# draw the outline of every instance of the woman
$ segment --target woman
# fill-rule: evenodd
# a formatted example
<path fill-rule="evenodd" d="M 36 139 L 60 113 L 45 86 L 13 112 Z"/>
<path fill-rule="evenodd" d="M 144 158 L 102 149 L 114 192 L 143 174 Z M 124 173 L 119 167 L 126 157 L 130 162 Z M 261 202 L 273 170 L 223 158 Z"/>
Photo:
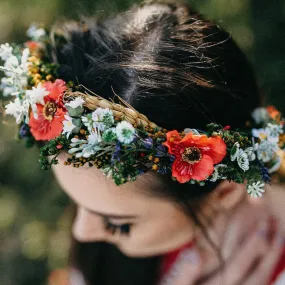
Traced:
<path fill-rule="evenodd" d="M 219 180 L 205 185 L 178 183 L 155 172 L 150 171 L 141 175 L 134 181 L 118 186 L 100 170 L 83 163 L 81 168 L 66 167 L 70 162 L 68 154 L 63 151 L 58 157 L 59 163 L 52 167 L 61 186 L 79 207 L 72 233 L 77 241 L 73 254 L 74 266 L 79 269 L 88 284 L 121 284 L 222 285 L 254 285 L 283 284 L 282 274 L 285 264 L 282 255 L 284 251 L 285 222 L 282 211 L 285 199 L 285 194 L 276 187 L 272 186 L 262 200 L 250 199 L 246 193 L 244 184 Z M 231 128 L 243 128 L 251 120 L 252 112 L 261 104 L 261 97 L 250 66 L 245 56 L 227 32 L 203 18 L 186 5 L 156 1 L 143 4 L 126 12 L 100 22 L 89 18 L 83 23 L 60 23 L 54 27 L 52 34 L 54 46 L 53 59 L 59 66 L 57 77 L 67 82 L 72 81 L 82 85 L 106 99 L 111 98 L 116 94 L 151 121 L 168 130 L 182 130 L 190 127 L 196 130 L 204 130 L 207 124 L 215 122 L 223 126 L 225 131 Z M 45 85 L 51 95 L 37 93 L 37 105 L 31 105 L 30 130 L 36 140 L 50 140 L 58 130 L 57 119 L 63 117 L 64 107 L 55 107 L 53 86 Z M 184 153 L 184 160 L 195 157 L 197 164 L 201 159 L 199 150 L 195 147 Z M 74 138 L 71 152 L 77 153 L 83 149 L 78 144 L 78 138 Z M 66 119 L 64 132 L 70 136 L 75 127 L 70 131 L 70 120 Z M 204 164 L 198 171 L 208 173 L 208 165 Z M 75 284 L 83 283 L 83 279 L 77 275 Z M 165 144 L 170 150 L 172 140 Z M 7 113 L 14 113 L 10 105 Z M 60 150 L 65 142 L 55 147 Z M 38 124 L 45 121 L 45 128 Z M 153 170 L 158 169 L 154 160 Z M 184 180 L 183 174 L 176 179 Z M 58 83 L 57 90 L 64 87 Z M 46 134 L 47 127 L 53 130 Z M 217 137 L 214 145 L 220 144 Z M 66 103 L 67 110 L 72 104 Z"/>
<path fill-rule="evenodd" d="M 212 284 L 268 284 L 282 248 L 282 238 L 276 236 L 263 239 L 258 237 L 270 232 L 271 220 L 281 220 L 285 194 L 272 191 L 258 204 L 244 196 L 244 185 L 226 182 L 205 189 L 188 185 L 189 190 L 175 189 L 176 185 L 167 185 L 152 174 L 148 173 L 129 185 L 122 185 L 120 190 L 98 170 L 85 168 L 76 169 L 65 167 L 63 157 L 54 169 L 60 185 L 79 206 L 72 233 L 78 241 L 91 243 L 79 245 L 76 263 L 91 284 Z M 244 55 L 227 33 L 195 13 L 188 6 L 155 2 L 138 7 L 100 23 L 88 20 L 84 29 L 74 23 L 61 28 L 70 42 L 57 50 L 57 60 L 65 68 L 61 78 L 74 79 L 106 98 L 113 98 L 113 90 L 139 111 L 158 124 L 168 129 L 182 129 L 190 125 L 197 129 L 204 129 L 206 124 L 215 120 L 221 124 L 236 127 L 244 126 L 255 107 L 259 106 L 261 99 L 252 71 Z M 189 262 L 174 269 L 172 264 L 177 254 L 175 250 L 186 244 L 186 248 L 194 248 L 192 240 L 196 240 L 195 245 L 204 251 L 190 251 Z M 261 258 L 259 266 L 266 269 L 262 270 L 257 266 L 251 277 L 248 270 Z M 217 274 L 217 270 L 225 260 L 225 276 Z M 239 245 L 244 240 L 242 257 L 237 257 Z M 284 219 L 277 228 L 284 234 Z M 168 259 L 162 257 L 173 250 Z M 217 224 L 211 232 L 211 223 Z M 210 231 L 206 239 L 204 230 Z M 162 274 L 159 269 L 165 263 Z M 224 249 L 223 258 L 219 258 Z M 233 229 L 228 229 L 233 222 Z M 202 229 L 195 224 L 203 225 Z"/>

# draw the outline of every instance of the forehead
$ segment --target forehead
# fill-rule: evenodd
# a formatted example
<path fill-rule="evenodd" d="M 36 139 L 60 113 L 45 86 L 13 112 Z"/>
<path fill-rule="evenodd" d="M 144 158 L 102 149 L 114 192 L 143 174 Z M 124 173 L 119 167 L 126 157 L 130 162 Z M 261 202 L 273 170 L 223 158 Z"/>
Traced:
<path fill-rule="evenodd" d="M 105 176 L 102 171 L 94 167 L 85 166 L 78 168 L 64 165 L 67 155 L 62 153 L 59 157 L 59 164 L 52 167 L 57 179 L 64 191 L 79 205 L 95 211 L 107 213 L 115 213 L 118 215 L 132 215 L 136 213 L 144 212 L 146 214 L 153 211 L 153 207 L 167 208 L 174 206 L 164 199 L 160 198 L 145 194 L 150 192 L 155 187 L 162 187 L 159 181 L 153 175 L 148 173 L 138 177 L 136 181 L 117 186 L 112 179 Z"/>

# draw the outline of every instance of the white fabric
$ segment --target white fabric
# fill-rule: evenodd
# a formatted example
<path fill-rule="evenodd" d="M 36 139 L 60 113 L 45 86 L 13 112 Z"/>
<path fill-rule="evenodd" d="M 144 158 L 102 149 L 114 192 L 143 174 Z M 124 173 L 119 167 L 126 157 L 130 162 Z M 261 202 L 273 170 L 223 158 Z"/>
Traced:
<path fill-rule="evenodd" d="M 283 271 L 279 276 L 277 279 L 277 281 L 273 284 L 271 285 L 285 285 L 285 271 Z"/>

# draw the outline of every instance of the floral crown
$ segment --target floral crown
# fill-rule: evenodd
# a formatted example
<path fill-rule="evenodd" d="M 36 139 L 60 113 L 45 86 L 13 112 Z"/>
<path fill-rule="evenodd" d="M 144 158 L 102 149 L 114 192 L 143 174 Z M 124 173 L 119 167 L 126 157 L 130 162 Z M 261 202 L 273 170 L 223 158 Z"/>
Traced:
<path fill-rule="evenodd" d="M 253 112 L 253 119 L 244 130 L 235 130 L 228 126 L 224 127 L 213 123 L 208 125 L 206 130 L 186 129 L 182 132 L 164 129 L 149 120 L 117 95 L 118 103 L 105 99 L 80 86 L 75 86 L 74 82 L 65 82 L 57 77 L 58 65 L 51 63 L 51 43 L 48 32 L 39 26 L 32 25 L 27 33 L 31 40 L 22 45 L 1 44 L 0 49 L 0 56 L 4 63 L 0 68 L 4 73 L 1 86 L 4 97 L 11 96 L 16 99 L 6 105 L 6 113 L 14 116 L 19 126 L 18 137 L 27 141 L 27 147 L 36 143 L 40 145 L 40 164 L 43 169 L 48 169 L 54 164 L 58 163 L 57 157 L 62 151 L 66 151 L 71 155 L 64 163 L 77 168 L 86 164 L 99 168 L 118 185 L 135 180 L 137 176 L 151 170 L 171 177 L 179 183 L 186 183 L 203 185 L 221 180 L 233 181 L 239 183 L 246 182 L 247 192 L 255 198 L 263 195 L 265 184 L 270 182 L 270 174 L 278 169 L 281 163 L 281 154 L 285 146 L 284 123 L 280 113 L 274 107 L 258 108 Z"/>

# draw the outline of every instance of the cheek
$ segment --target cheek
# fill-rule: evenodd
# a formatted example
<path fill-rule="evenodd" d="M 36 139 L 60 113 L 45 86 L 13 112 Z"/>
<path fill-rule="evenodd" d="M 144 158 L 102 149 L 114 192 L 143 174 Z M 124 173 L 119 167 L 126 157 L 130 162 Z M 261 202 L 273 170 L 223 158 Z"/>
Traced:
<path fill-rule="evenodd" d="M 140 256 L 151 256 L 164 254 L 172 250 L 176 249 L 192 240 L 194 235 L 193 222 L 186 215 L 182 214 L 172 215 L 172 216 L 153 219 L 138 226 L 133 228 L 133 230 L 128 241 L 122 242 L 120 247 L 123 252 L 128 255 L 133 257 Z"/>
<path fill-rule="evenodd" d="M 102 220 L 101 218 L 94 215 L 92 215 L 85 211 L 84 209 L 78 208 L 76 218 L 73 225 L 72 232 L 74 238 L 80 242 L 86 242 L 101 241 L 105 240 L 105 230 L 103 226 Z"/>

